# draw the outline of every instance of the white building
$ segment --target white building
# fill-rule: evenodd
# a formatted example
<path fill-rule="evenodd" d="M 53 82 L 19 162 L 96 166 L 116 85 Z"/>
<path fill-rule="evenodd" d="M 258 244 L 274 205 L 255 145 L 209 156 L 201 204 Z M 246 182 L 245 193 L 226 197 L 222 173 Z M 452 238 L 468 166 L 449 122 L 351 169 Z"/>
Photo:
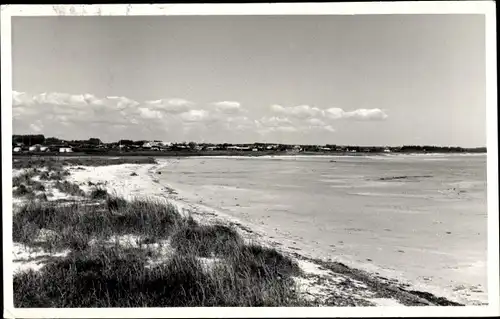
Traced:
<path fill-rule="evenodd" d="M 13 152 L 21 152 L 21 147 L 14 147 L 13 150 Z"/>
<path fill-rule="evenodd" d="M 68 147 L 63 147 L 65 148 L 59 148 L 59 152 L 62 153 L 67 153 L 72 152 L 72 149 Z"/>
<path fill-rule="evenodd" d="M 41 146 L 40 149 L 41 152 L 48 152 L 49 150 L 50 149 L 46 146 Z"/>

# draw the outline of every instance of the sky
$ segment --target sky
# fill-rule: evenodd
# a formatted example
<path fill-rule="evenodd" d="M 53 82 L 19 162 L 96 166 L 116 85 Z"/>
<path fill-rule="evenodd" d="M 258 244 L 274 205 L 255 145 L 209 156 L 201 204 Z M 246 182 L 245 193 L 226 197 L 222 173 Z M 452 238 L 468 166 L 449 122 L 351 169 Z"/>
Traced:
<path fill-rule="evenodd" d="M 375 145 L 433 145 L 475 147 L 486 145 L 485 46 L 485 20 L 483 15 L 341 15 L 305 16 L 206 16 L 12 17 L 13 134 L 41 134 L 68 139 L 100 138 L 104 142 L 126 139 L 153 139 L 171 142 L 189 141 L 223 143 L 243 143 L 264 142 L 298 144 Z"/>

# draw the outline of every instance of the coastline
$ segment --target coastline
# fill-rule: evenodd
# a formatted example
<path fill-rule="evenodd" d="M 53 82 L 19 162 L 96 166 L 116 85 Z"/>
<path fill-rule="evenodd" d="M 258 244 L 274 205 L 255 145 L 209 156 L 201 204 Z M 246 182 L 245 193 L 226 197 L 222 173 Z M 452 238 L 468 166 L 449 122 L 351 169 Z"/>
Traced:
<path fill-rule="evenodd" d="M 376 274 L 372 272 L 353 268 L 339 262 L 319 260 L 309 256 L 306 251 L 299 252 L 287 248 L 281 243 L 261 232 L 254 225 L 244 224 L 240 220 L 215 209 L 197 203 L 193 203 L 185 199 L 167 184 L 160 181 L 158 172 L 169 166 L 165 161 L 155 164 L 123 164 L 104 166 L 74 166 L 68 167 L 70 174 L 66 180 L 78 184 L 86 192 L 90 191 L 91 187 L 90 183 L 100 185 L 111 193 L 128 199 L 141 198 L 151 198 L 163 200 L 173 205 L 184 215 L 189 215 L 202 224 L 221 224 L 234 226 L 247 242 L 252 242 L 273 248 L 295 259 L 304 273 L 302 277 L 294 278 L 301 291 L 307 298 L 318 300 L 325 305 L 334 300 L 336 305 L 376 306 L 429 306 L 464 305 L 423 291 L 417 291 L 408 285 Z M 16 243 L 14 247 L 15 266 L 17 270 L 33 269 L 37 270 L 43 266 L 34 259 L 48 253 L 37 251 L 28 251 Z M 57 200 L 64 197 L 58 195 Z M 64 257 L 65 252 L 59 254 Z"/>
<path fill-rule="evenodd" d="M 348 293 L 362 299 L 368 300 L 376 305 L 403 305 L 410 300 L 423 304 L 431 304 L 439 298 L 427 292 L 424 287 L 412 286 L 407 283 L 400 282 L 384 274 L 376 274 L 374 269 L 360 269 L 364 267 L 351 268 L 339 262 L 319 260 L 303 250 L 299 252 L 289 248 L 281 242 L 267 236 L 254 225 L 243 223 L 236 218 L 213 208 L 185 199 L 182 193 L 178 194 L 176 189 L 167 183 L 160 181 L 158 172 L 167 167 L 169 163 L 163 162 L 156 164 L 127 164 L 97 167 L 84 167 L 85 170 L 72 170 L 69 180 L 81 184 L 84 190 L 88 181 L 103 182 L 108 191 L 115 193 L 126 198 L 143 197 L 155 197 L 169 202 L 178 208 L 180 212 L 191 215 L 199 222 L 210 224 L 220 223 L 232 226 L 238 229 L 244 239 L 250 242 L 257 242 L 275 248 L 297 259 L 308 275 L 327 283 L 319 285 L 313 281 L 301 280 L 300 284 L 316 297 L 333 293 L 339 295 L 338 282 L 347 279 L 357 281 L 356 292 L 351 291 Z M 388 297 L 392 295 L 388 291 L 403 293 L 399 300 Z M 455 303 L 442 297 L 437 303 Z M 378 294 L 382 294 L 386 298 L 374 298 Z M 130 177 L 131 172 L 135 172 L 138 176 Z M 376 290 L 383 286 L 384 293 Z M 420 298 L 418 294 L 427 296 L 427 298 Z M 454 296 L 446 296 L 447 299 Z"/>

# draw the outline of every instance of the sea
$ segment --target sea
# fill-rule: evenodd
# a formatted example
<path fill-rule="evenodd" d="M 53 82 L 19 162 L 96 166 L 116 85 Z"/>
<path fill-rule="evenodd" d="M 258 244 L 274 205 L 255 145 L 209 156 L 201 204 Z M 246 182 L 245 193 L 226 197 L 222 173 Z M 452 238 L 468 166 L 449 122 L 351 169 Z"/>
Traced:
<path fill-rule="evenodd" d="M 482 154 L 456 155 L 321 156 L 213 157 L 195 157 L 158 160 L 165 165 L 160 176 L 161 182 L 176 190 L 185 201 L 204 205 L 241 220 L 290 249 L 305 253 L 315 258 L 338 261 L 385 277 L 407 283 L 419 290 L 423 290 L 467 304 L 487 304 L 487 236 L 486 155 Z"/>

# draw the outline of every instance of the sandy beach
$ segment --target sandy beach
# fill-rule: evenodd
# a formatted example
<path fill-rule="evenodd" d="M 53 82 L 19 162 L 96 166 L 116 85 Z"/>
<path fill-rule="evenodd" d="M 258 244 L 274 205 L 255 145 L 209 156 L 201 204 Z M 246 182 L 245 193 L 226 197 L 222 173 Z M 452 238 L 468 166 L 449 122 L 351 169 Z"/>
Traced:
<path fill-rule="evenodd" d="M 426 291 L 468 304 L 481 304 L 487 302 L 485 227 L 486 208 L 483 157 L 463 155 L 454 156 L 438 155 L 422 156 L 409 156 L 353 157 L 349 159 L 337 157 L 291 157 L 205 159 L 190 159 L 162 161 L 168 165 L 158 177 L 161 182 L 177 191 L 179 197 L 199 208 L 210 209 L 237 219 L 262 237 L 275 242 L 284 249 L 312 258 L 339 261 L 353 267 L 409 285 L 417 290 Z M 421 260 L 428 260 L 423 268 Z M 462 222 L 454 223 L 457 218 Z"/>
<path fill-rule="evenodd" d="M 165 172 L 172 169 L 172 162 L 167 160 L 159 160 L 157 164 L 127 164 L 91 167 L 87 166 L 69 167 L 70 174 L 66 179 L 77 184 L 86 192 L 90 192 L 91 185 L 101 185 L 110 193 L 129 199 L 140 198 L 152 198 L 173 204 L 183 215 L 190 215 L 202 224 L 213 224 L 220 223 L 236 227 L 246 242 L 257 242 L 277 249 L 288 255 L 293 256 L 298 262 L 305 275 L 294 279 L 307 298 L 325 301 L 333 295 L 346 300 L 358 300 L 358 304 L 381 306 L 405 305 L 405 300 L 417 300 L 423 304 L 432 304 L 428 298 L 421 298 L 415 293 L 406 293 L 414 290 L 431 292 L 440 297 L 444 297 L 468 304 L 479 304 L 479 302 L 460 299 L 460 295 L 446 294 L 446 291 L 433 290 L 425 285 L 415 285 L 400 278 L 394 278 L 394 272 L 384 273 L 381 269 L 351 262 L 347 259 L 338 257 L 319 258 L 312 248 L 299 242 L 287 233 L 284 225 L 281 235 L 268 233 L 268 228 L 236 217 L 231 213 L 204 203 L 210 203 L 209 198 L 183 190 L 182 187 L 176 188 Z M 43 257 L 52 254 L 41 249 L 32 249 L 16 243 L 13 248 L 15 271 L 36 270 L 43 266 Z M 327 261 L 333 262 L 340 261 L 350 267 L 356 267 L 365 272 L 360 273 L 328 266 Z M 76 199 L 54 191 L 54 196 L 47 200 Z M 64 256 L 67 252 L 62 251 L 56 256 Z M 377 288 L 381 282 L 385 289 Z M 396 289 L 398 293 L 390 293 L 391 289 Z M 119 240 L 133 241 L 129 238 L 123 238 Z M 13 174 L 19 174 L 15 170 Z"/>

